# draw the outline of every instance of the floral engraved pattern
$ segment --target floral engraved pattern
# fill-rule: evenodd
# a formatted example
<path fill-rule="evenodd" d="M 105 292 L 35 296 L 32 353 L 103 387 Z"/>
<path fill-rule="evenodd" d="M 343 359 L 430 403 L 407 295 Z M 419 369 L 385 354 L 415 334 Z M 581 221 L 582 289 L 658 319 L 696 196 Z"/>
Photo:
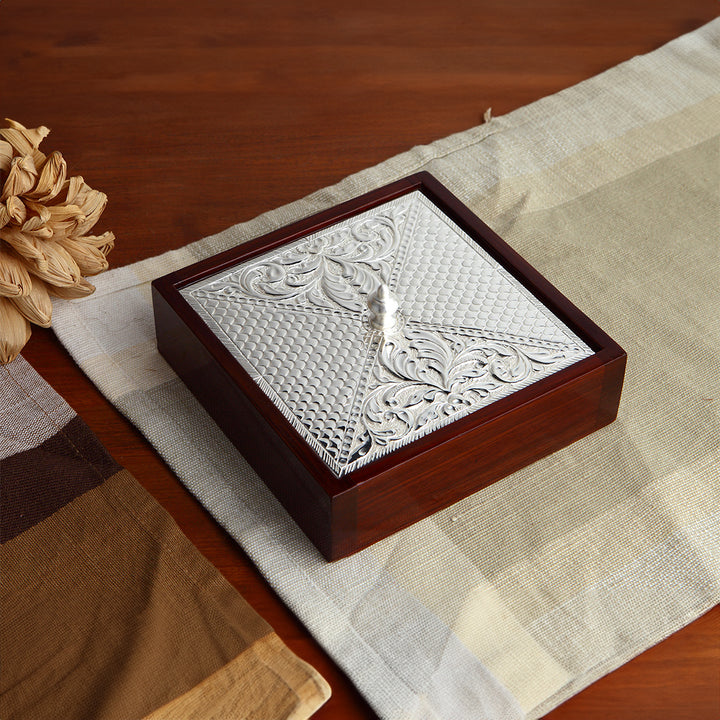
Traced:
<path fill-rule="evenodd" d="M 231 297 L 239 295 L 260 300 L 292 301 L 329 309 L 338 308 L 352 312 L 363 312 L 366 306 L 363 298 L 389 280 L 392 259 L 396 253 L 407 208 L 402 206 L 391 212 L 384 212 L 351 224 L 342 229 L 296 244 L 268 259 L 252 262 L 231 277 L 210 289 L 215 292 L 222 292 Z"/>
<path fill-rule="evenodd" d="M 181 291 L 190 304 L 332 471 L 340 476 L 592 354 L 589 348 L 419 191 L 279 247 Z M 373 301 L 381 287 L 398 301 L 397 323 L 373 324 Z"/>
<path fill-rule="evenodd" d="M 358 441 L 353 459 L 359 458 L 373 446 L 383 447 L 402 441 L 430 424 L 439 425 L 478 406 L 492 394 L 526 383 L 546 366 L 552 365 L 565 357 L 565 352 L 557 349 L 521 347 L 498 341 L 480 342 L 475 338 L 408 328 L 402 342 L 397 339 L 386 340 L 380 349 L 373 375 L 378 383 L 367 395 L 362 410 L 363 425 L 366 431 Z"/>

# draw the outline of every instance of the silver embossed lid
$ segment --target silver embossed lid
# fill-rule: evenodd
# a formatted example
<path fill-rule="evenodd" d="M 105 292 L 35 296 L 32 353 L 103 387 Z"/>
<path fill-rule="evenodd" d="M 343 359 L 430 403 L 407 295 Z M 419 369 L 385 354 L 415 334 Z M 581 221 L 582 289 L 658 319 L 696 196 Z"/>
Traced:
<path fill-rule="evenodd" d="M 439 428 L 593 354 L 591 349 L 420 191 L 415 191 L 337 224 L 284 245 L 182 289 L 183 296 L 270 399 L 336 475 L 341 476 Z"/>

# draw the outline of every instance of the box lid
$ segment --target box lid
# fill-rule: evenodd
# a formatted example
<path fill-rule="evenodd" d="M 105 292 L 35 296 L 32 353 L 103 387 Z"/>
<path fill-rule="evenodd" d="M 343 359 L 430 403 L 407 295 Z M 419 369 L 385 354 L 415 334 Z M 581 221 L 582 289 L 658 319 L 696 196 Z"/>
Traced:
<path fill-rule="evenodd" d="M 181 288 L 181 294 L 243 368 L 338 478 L 415 440 L 592 355 L 592 349 L 422 191 L 418 189 L 256 256 Z"/>

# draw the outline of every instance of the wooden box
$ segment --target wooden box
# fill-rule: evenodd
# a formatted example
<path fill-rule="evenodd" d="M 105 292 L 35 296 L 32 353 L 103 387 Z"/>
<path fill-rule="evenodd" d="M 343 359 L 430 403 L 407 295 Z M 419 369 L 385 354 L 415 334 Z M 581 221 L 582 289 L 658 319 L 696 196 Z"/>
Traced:
<path fill-rule="evenodd" d="M 627 359 L 623 350 L 428 173 L 419 173 L 156 280 L 152 285 L 158 349 L 326 558 L 339 559 L 439 510 L 611 422 L 616 417 Z"/>

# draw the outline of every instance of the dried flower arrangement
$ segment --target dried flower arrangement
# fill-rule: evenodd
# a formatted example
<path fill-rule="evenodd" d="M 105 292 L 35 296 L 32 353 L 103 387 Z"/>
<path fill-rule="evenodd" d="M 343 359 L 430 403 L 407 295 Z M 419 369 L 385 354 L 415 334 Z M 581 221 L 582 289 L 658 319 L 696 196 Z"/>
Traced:
<path fill-rule="evenodd" d="M 114 245 L 114 235 L 110 231 L 98 236 L 87 234 L 96 223 L 107 204 L 107 195 L 89 187 L 80 176 L 67 177 L 67 165 L 60 152 L 54 151 L 48 157 L 37 148 L 50 131 L 45 126 L 29 129 L 14 121 L 6 119 L 7 127 L 0 129 L 0 363 L 11 362 L 31 337 L 31 323 L 44 327 L 50 327 L 52 311 L 51 297 L 78 298 L 91 294 L 95 288 L 83 277 L 97 274 L 108 268 L 106 256 Z"/>

